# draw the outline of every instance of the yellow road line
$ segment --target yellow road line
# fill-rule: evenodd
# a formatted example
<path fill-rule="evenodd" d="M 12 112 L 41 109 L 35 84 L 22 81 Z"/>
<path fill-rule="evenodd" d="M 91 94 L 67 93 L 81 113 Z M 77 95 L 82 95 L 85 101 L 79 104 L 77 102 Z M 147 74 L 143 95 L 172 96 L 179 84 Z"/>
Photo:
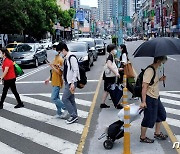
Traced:
<path fill-rule="evenodd" d="M 88 134 L 91 121 L 94 110 L 96 103 L 97 98 L 99 93 L 100 85 L 101 87 L 102 77 L 103 73 L 102 73 L 99 80 L 98 84 L 96 88 L 96 91 L 93 98 L 92 105 L 91 105 L 87 120 L 86 119 L 86 123 L 83 130 L 81 137 L 80 142 L 76 151 L 76 154 L 82 154 L 84 147 L 86 139 Z"/>
<path fill-rule="evenodd" d="M 162 122 L 163 125 L 165 129 L 168 134 L 169 138 L 171 139 L 172 143 L 178 142 L 177 138 L 175 137 L 172 131 L 167 122 Z M 178 154 L 180 154 L 180 147 L 179 150 L 176 146 L 175 148 Z"/>

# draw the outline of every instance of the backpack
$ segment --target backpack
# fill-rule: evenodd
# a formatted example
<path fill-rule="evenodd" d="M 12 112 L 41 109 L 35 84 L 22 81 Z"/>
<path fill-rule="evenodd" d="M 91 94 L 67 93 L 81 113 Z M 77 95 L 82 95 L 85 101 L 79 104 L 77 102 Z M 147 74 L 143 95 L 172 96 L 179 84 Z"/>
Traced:
<path fill-rule="evenodd" d="M 137 97 L 142 97 L 142 90 L 143 76 L 146 69 L 151 68 L 153 69 L 154 73 L 154 74 L 149 84 L 150 86 L 154 84 L 154 80 L 156 75 L 156 72 L 154 67 L 150 65 L 151 66 L 146 67 L 148 68 L 142 69 L 141 68 L 141 72 L 138 76 L 135 84 L 134 91 L 134 96 Z"/>
<path fill-rule="evenodd" d="M 87 78 L 85 69 L 80 65 L 76 56 L 74 55 L 70 55 L 68 59 L 69 61 L 70 67 L 70 71 L 72 67 L 71 64 L 70 59 L 71 57 L 75 57 L 77 60 L 79 69 L 80 79 L 81 80 L 77 79 L 77 88 L 81 89 L 84 88 L 84 87 L 87 83 Z"/>

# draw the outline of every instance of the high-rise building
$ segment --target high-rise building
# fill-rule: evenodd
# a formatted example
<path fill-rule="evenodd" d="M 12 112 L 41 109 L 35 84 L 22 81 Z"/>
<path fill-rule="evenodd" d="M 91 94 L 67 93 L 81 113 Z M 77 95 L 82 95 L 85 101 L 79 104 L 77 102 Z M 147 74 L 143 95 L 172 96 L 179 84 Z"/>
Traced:
<path fill-rule="evenodd" d="M 98 0 L 98 7 L 99 13 L 98 11 L 99 15 L 99 20 L 102 21 L 103 21 L 103 16 L 104 10 L 103 12 L 104 4 L 104 0 Z"/>
<path fill-rule="evenodd" d="M 74 7 L 75 9 L 79 9 L 80 7 L 80 0 L 74 0 Z"/>
<path fill-rule="evenodd" d="M 113 1 L 111 0 L 98 0 L 99 15 L 99 20 L 102 21 L 110 21 L 112 19 L 113 15 Z"/>
<path fill-rule="evenodd" d="M 98 21 L 98 8 L 96 7 L 91 7 L 91 17 L 94 21 Z"/>

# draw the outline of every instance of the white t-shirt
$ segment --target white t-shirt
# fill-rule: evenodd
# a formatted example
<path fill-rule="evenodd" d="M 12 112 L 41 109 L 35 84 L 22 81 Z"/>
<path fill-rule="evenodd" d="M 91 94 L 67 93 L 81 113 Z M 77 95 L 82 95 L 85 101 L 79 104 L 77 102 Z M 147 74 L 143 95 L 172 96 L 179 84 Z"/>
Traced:
<path fill-rule="evenodd" d="M 122 57 L 122 61 L 120 61 L 126 64 L 127 64 L 127 57 L 125 53 L 123 53 Z"/>

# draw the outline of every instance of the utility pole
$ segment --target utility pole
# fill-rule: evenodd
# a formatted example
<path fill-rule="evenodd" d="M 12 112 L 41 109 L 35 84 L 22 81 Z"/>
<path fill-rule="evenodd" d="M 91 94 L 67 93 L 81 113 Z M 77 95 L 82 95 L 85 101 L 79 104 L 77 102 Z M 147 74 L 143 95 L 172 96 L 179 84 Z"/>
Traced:
<path fill-rule="evenodd" d="M 162 33 L 162 37 L 164 37 L 164 20 L 163 17 L 164 19 L 163 12 L 163 0 L 161 0 L 161 21 Z"/>
<path fill-rule="evenodd" d="M 123 38 L 122 29 L 122 0 L 118 0 L 118 46 L 121 46 L 119 45 L 123 43 L 123 39 L 122 36 Z"/>

